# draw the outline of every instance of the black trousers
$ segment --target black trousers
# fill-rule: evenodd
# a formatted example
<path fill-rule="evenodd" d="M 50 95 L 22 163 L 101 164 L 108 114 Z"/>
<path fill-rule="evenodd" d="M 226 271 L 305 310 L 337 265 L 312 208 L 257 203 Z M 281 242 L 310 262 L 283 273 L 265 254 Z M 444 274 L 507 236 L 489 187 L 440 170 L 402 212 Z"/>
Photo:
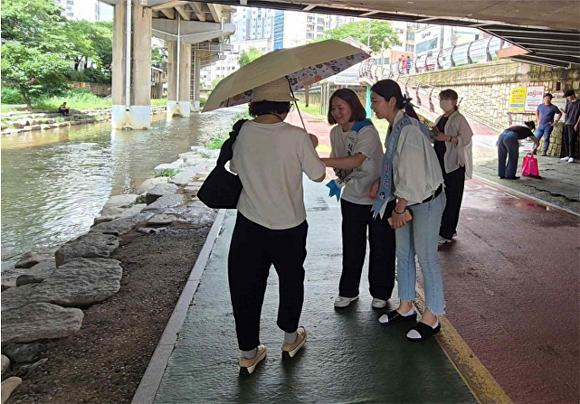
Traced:
<path fill-rule="evenodd" d="M 279 277 L 279 303 L 277 324 L 284 332 L 294 332 L 298 328 L 304 297 L 304 279 L 305 273 L 303 265 L 306 257 L 306 242 L 308 226 L 306 221 L 294 228 L 283 230 L 272 230 L 256 224 L 238 213 L 228 256 L 228 277 L 239 348 L 244 351 L 256 348 L 260 343 L 259 337 L 261 312 L 270 268 L 273 263 Z"/>
<path fill-rule="evenodd" d="M 367 227 L 369 232 L 370 251 L 369 274 L 370 294 L 375 298 L 386 300 L 390 298 L 394 287 L 395 269 L 395 232 L 390 226 L 387 221 L 396 204 L 395 200 L 390 202 L 383 218 L 373 219 L 371 211 L 372 205 L 361 205 L 341 200 L 342 220 L 343 266 L 339 287 L 339 295 L 345 297 L 353 297 L 358 296 L 361 276 L 366 254 L 367 236 Z"/>
<path fill-rule="evenodd" d="M 578 134 L 574 129 L 574 125 L 565 125 L 563 133 L 564 137 L 564 143 L 567 147 L 566 149 L 567 153 L 563 156 L 575 157 L 576 149 L 576 145 Z"/>
<path fill-rule="evenodd" d="M 442 221 L 440 229 L 440 236 L 449 240 L 451 240 L 457 228 L 464 190 L 465 180 L 465 167 L 460 167 L 460 168 L 448 174 L 444 174 L 445 191 L 447 200 L 446 206 L 442 217 Z"/>

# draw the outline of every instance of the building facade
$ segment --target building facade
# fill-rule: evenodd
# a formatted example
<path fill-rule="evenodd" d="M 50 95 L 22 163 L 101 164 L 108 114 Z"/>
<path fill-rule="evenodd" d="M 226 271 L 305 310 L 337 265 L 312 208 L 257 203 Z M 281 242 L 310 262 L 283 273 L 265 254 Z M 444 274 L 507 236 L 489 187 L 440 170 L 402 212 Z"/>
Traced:
<path fill-rule="evenodd" d="M 112 15 L 107 8 L 111 9 L 111 6 L 101 3 L 97 0 L 55 0 L 55 3 L 63 8 L 63 14 L 67 19 L 76 20 L 85 20 L 90 22 L 105 21 L 112 21 Z"/>

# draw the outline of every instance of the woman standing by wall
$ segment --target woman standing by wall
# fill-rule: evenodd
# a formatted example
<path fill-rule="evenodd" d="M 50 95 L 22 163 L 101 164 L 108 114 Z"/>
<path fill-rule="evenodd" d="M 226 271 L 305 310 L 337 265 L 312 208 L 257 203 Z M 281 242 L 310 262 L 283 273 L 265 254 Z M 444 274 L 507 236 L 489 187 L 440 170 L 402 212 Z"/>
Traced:
<path fill-rule="evenodd" d="M 436 135 L 434 148 L 442 170 L 445 184 L 445 191 L 447 202 L 443 214 L 439 237 L 439 245 L 451 242 L 456 233 L 466 178 L 471 178 L 473 169 L 472 146 L 473 133 L 467 120 L 458 110 L 458 95 L 453 89 L 446 89 L 439 94 L 441 108 L 445 113 L 437 119 L 434 131 Z"/>
<path fill-rule="evenodd" d="M 346 307 L 359 296 L 359 286 L 366 253 L 368 228 L 370 248 L 369 275 L 370 293 L 373 297 L 372 308 L 385 308 L 394 287 L 395 265 L 395 233 L 385 219 L 374 219 L 371 212 L 373 201 L 368 198 L 368 190 L 372 183 L 380 174 L 383 152 L 378 132 L 370 120 L 366 118 L 366 112 L 355 92 L 349 89 L 339 89 L 331 95 L 328 116 L 328 123 L 337 125 L 330 132 L 331 148 L 330 158 L 320 159 L 329 167 L 334 168 L 340 182 L 344 184 L 341 199 L 342 225 L 343 267 L 339 287 L 339 294 L 334 303 L 335 307 L 342 308 Z M 390 214 L 395 204 L 393 200 L 386 210 Z"/>
<path fill-rule="evenodd" d="M 439 162 L 431 144 L 427 128 L 421 124 L 408 98 L 403 96 L 399 86 L 394 80 L 382 80 L 373 85 L 371 96 L 372 108 L 379 119 L 385 119 L 390 123 L 386 143 L 386 148 L 381 177 L 375 181 L 369 190 L 369 197 L 375 200 L 372 210 L 377 215 L 384 216 L 389 201 L 396 200 L 396 205 L 391 216 L 391 222 L 396 234 L 396 251 L 398 267 L 398 280 L 400 303 L 398 308 L 383 315 L 379 319 L 380 323 L 389 325 L 403 321 L 416 321 L 417 315 L 412 304 L 415 298 L 416 276 L 415 256 L 417 256 L 423 274 L 426 297 L 426 308 L 420 321 L 413 326 L 406 335 L 408 339 L 414 341 L 424 341 L 440 331 L 438 316 L 444 314 L 445 306 L 443 287 L 438 258 L 438 235 L 446 199 L 443 189 L 443 178 Z M 412 219 L 408 221 L 407 210 L 411 211 Z"/>

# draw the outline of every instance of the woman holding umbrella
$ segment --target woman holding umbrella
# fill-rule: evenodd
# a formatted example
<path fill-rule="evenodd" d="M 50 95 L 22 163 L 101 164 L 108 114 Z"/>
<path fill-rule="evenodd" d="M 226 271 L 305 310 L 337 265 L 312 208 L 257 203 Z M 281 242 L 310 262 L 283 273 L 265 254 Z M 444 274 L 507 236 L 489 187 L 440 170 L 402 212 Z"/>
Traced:
<path fill-rule="evenodd" d="M 293 357 L 306 341 L 306 330 L 299 325 L 304 293 L 304 271 L 303 264 L 306 257 L 306 240 L 308 227 L 303 196 L 303 172 L 316 183 L 324 180 L 326 167 L 319 159 L 315 149 L 318 143 L 317 139 L 303 130 L 284 122 L 290 110 L 292 98 L 287 78 L 282 78 L 255 89 L 249 111 L 254 120 L 246 122 L 242 127 L 234 145 L 230 168 L 239 174 L 243 187 L 237 207 L 238 213 L 228 257 L 228 276 L 239 347 L 242 352 L 239 367 L 251 374 L 266 355 L 266 346 L 260 344 L 260 317 L 270 266 L 274 265 L 279 277 L 280 287 L 280 301 L 277 324 L 285 333 L 282 352 Z"/>
<path fill-rule="evenodd" d="M 425 283 L 426 307 L 420 322 L 416 323 L 407 333 L 407 338 L 412 341 L 424 341 L 440 331 L 438 316 L 444 314 L 445 304 L 443 293 L 443 287 L 438 258 L 438 237 L 442 214 L 446 203 L 446 198 L 443 189 L 443 176 L 437 156 L 431 145 L 427 128 L 420 122 L 408 98 L 403 96 L 399 86 L 394 80 L 382 80 L 373 85 L 371 94 L 372 108 L 379 119 L 389 120 L 389 131 L 387 135 L 386 148 L 381 177 L 374 182 L 369 191 L 369 198 L 374 199 L 373 212 L 382 217 L 386 212 L 389 201 L 396 200 L 396 205 L 390 218 L 391 225 L 395 230 L 400 304 L 398 308 L 383 315 L 378 319 L 381 324 L 389 325 L 404 321 L 416 321 L 417 315 L 413 306 L 415 296 L 416 276 L 415 255 L 417 255 Z"/>

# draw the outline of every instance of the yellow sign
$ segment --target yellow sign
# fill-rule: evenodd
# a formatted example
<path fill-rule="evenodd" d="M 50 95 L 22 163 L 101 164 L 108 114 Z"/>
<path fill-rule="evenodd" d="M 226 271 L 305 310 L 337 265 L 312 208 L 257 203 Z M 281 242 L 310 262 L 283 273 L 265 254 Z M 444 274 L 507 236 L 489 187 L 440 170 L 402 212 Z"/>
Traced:
<path fill-rule="evenodd" d="M 509 112 L 525 112 L 525 106 L 527 90 L 527 87 L 512 87 L 510 93 Z"/>

